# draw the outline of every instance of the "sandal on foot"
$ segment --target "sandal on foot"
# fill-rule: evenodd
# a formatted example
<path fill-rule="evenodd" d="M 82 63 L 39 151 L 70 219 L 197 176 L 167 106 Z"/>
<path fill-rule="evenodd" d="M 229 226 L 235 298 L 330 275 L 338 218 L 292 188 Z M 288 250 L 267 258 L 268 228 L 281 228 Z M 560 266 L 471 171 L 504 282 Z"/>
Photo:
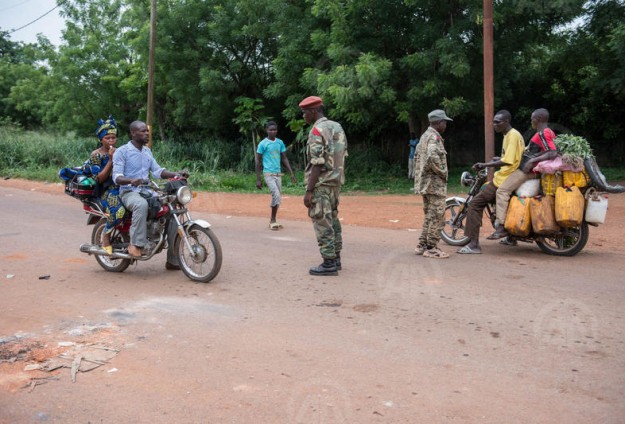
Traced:
<path fill-rule="evenodd" d="M 100 247 L 110 255 L 112 255 L 113 251 L 112 245 L 107 245 L 109 246 L 102 246 Z"/>
<path fill-rule="evenodd" d="M 423 255 L 426 250 L 427 250 L 427 247 L 422 245 L 417 245 L 414 251 L 416 255 Z"/>
<path fill-rule="evenodd" d="M 508 236 L 508 233 L 504 230 L 503 229 L 501 230 L 497 229 L 497 230 L 490 235 L 491 236 L 485 237 L 489 240 L 495 240 L 503 238 Z"/>
<path fill-rule="evenodd" d="M 130 245 L 127 250 L 129 255 L 134 258 L 140 258 L 142 255 L 142 250 L 141 248 L 136 246 Z"/>
<path fill-rule="evenodd" d="M 467 245 L 457 250 L 457 253 L 462 254 L 480 254 L 482 253 L 481 250 L 476 250 L 471 248 Z"/>
<path fill-rule="evenodd" d="M 273 231 L 276 231 L 283 227 L 279 224 L 274 222 L 269 224 L 269 229 Z"/>
<path fill-rule="evenodd" d="M 504 238 L 501 240 L 500 240 L 499 244 L 510 246 L 517 246 L 517 241 L 509 236 L 505 238 Z"/>
<path fill-rule="evenodd" d="M 449 258 L 449 256 L 450 255 L 436 247 L 424 251 L 423 255 L 424 257 L 429 258 L 439 258 L 437 259 Z"/>

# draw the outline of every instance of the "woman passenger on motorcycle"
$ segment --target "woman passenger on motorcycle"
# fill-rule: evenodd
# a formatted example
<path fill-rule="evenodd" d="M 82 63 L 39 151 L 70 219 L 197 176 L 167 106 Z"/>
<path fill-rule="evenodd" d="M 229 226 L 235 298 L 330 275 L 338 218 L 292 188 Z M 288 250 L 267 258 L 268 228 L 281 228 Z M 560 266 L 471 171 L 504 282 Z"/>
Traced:
<path fill-rule="evenodd" d="M 115 226 L 123 219 L 125 213 L 125 209 L 119 195 L 119 187 L 115 185 L 112 180 L 112 174 L 113 156 L 116 149 L 115 145 L 117 141 L 117 124 L 113 117 L 111 116 L 105 121 L 99 119 L 96 133 L 100 144 L 99 148 L 92 152 L 88 161 L 88 164 L 100 167 L 96 177 L 97 183 L 96 193 L 100 196 L 101 202 L 108 216 L 104 232 L 103 233 L 101 243 L 102 248 L 110 254 L 112 253 L 112 247 L 110 239 L 110 235 Z"/>

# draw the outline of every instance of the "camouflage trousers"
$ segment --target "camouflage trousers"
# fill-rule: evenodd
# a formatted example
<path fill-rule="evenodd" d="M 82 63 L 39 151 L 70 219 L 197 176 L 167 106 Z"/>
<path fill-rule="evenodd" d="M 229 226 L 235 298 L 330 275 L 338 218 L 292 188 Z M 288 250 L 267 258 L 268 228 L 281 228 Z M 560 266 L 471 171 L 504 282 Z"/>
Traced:
<path fill-rule="evenodd" d="M 338 208 L 340 191 L 340 187 L 334 187 L 322 186 L 314 189 L 311 201 L 312 205 L 308 212 L 309 216 L 312 220 L 315 233 L 320 250 L 321 256 L 325 259 L 334 259 L 342 251 L 342 228 L 338 216 Z"/>
<path fill-rule="evenodd" d="M 441 232 L 444 226 L 445 196 L 426 194 L 423 197 L 423 208 L 425 216 L 421 235 L 419 239 L 419 245 L 425 246 L 428 248 L 436 247 L 441 237 Z"/>

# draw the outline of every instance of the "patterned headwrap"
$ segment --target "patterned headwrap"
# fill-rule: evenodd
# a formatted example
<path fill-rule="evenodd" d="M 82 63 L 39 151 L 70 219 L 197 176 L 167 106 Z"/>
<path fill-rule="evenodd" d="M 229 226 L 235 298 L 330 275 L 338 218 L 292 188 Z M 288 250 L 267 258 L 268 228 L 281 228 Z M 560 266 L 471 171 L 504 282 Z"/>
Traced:
<path fill-rule="evenodd" d="M 112 116 L 108 116 L 110 117 L 105 121 L 101 119 L 98 120 L 98 125 L 96 133 L 100 141 L 104 137 L 109 134 L 117 135 L 117 124 L 115 120 Z"/>

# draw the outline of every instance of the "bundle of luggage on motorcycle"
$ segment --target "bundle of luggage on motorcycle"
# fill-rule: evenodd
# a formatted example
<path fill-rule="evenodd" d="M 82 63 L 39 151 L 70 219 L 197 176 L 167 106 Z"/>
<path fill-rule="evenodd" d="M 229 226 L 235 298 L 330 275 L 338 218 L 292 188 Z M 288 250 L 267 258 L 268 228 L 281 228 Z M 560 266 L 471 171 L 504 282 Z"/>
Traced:
<path fill-rule="evenodd" d="M 128 252 L 130 239 L 131 213 L 127 211 L 124 217 L 111 233 L 112 254 L 101 248 L 101 238 L 106 225 L 108 215 L 100 199 L 102 187 L 98 185 L 95 178 L 99 171 L 99 166 L 85 165 L 81 167 L 64 168 L 59 171 L 59 177 L 65 181 L 65 193 L 81 201 L 84 210 L 88 215 L 87 225 L 94 225 L 90 243 L 81 244 L 80 251 L 94 256 L 101 267 L 110 272 L 123 272 L 133 262 L 149 260 L 157 254 L 171 246 L 181 270 L 191 280 L 199 282 L 209 282 L 219 273 L 222 262 L 222 248 L 208 221 L 192 219 L 187 208 L 194 196 L 188 186 L 185 178 L 172 178 L 160 186 L 149 179 L 142 188 L 149 194 L 148 203 L 149 209 L 147 223 L 147 231 L 150 248 L 140 257 L 131 256 Z"/>
<path fill-rule="evenodd" d="M 589 234 L 588 225 L 597 226 L 605 222 L 608 205 L 608 193 L 622 193 L 625 188 L 619 185 L 615 186 L 608 185 L 593 156 L 583 160 L 583 166 L 575 169 L 563 164 L 559 158 L 552 161 L 541 162 L 533 171 L 541 172 L 540 178 L 529 180 L 516 190 L 516 195 L 511 198 L 504 224 L 511 243 L 517 241 L 535 242 L 544 253 L 560 256 L 573 256 L 582 250 L 587 242 Z M 476 176 L 464 171 L 461 177 L 462 186 L 470 186 L 467 198 L 451 197 L 446 200 L 445 226 L 442 232 L 442 239 L 450 245 L 461 246 L 468 244 L 470 240 L 464 233 L 464 225 L 469 204 L 486 182 L 487 176 L 486 170 L 481 170 Z M 496 218 L 494 203 L 484 208 L 493 226 Z"/>

